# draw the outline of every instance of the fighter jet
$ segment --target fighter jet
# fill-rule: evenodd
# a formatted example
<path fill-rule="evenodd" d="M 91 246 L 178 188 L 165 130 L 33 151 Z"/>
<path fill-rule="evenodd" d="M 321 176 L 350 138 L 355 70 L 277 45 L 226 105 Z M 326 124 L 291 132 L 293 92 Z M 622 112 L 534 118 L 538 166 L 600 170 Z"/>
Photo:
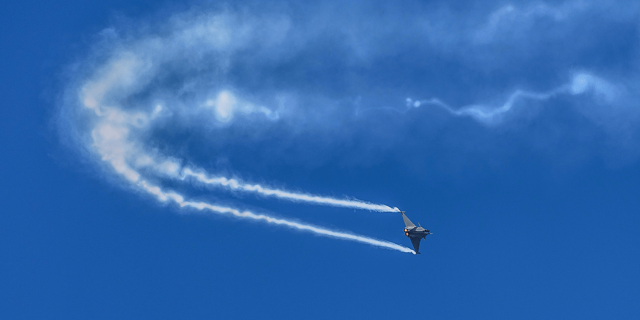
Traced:
<path fill-rule="evenodd" d="M 409 237 L 412 243 L 415 250 L 416 254 L 420 254 L 419 249 L 420 241 L 426 238 L 426 236 L 432 234 L 428 229 L 425 229 L 419 225 L 420 226 L 416 226 L 409 220 L 404 211 L 401 211 L 402 216 L 405 224 L 405 228 L 404 231 L 406 236 Z"/>

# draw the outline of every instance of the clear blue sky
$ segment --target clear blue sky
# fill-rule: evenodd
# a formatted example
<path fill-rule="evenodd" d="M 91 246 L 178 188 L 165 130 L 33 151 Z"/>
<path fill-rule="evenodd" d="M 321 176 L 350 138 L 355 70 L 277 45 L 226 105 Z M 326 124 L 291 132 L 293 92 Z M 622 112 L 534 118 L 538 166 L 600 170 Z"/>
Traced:
<path fill-rule="evenodd" d="M 0 120 L 0 185 L 3 204 L 0 216 L 0 319 L 390 319 L 419 317 L 438 319 L 640 319 L 640 99 L 640 5 L 632 1 L 596 2 L 407 1 L 400 5 L 383 2 L 206 2 L 178 3 L 135 1 L 26 1 L 0 4 L 1 113 Z M 185 197 L 409 246 L 399 214 L 297 203 L 216 188 L 175 178 L 168 168 L 141 164 L 142 155 L 276 188 L 398 207 L 435 234 L 422 241 L 420 256 L 282 227 L 199 211 L 160 201 L 118 171 L 117 150 L 125 149 L 127 166 L 148 182 Z M 89 110 L 87 97 L 97 97 L 102 107 L 129 113 L 115 124 L 127 123 L 128 140 L 99 141 L 91 131 L 105 123 Z M 136 111 L 146 112 L 154 123 L 147 126 L 131 120 Z M 112 84 L 107 79 L 111 69 L 118 70 Z M 153 117 L 154 105 L 164 106 Z"/>

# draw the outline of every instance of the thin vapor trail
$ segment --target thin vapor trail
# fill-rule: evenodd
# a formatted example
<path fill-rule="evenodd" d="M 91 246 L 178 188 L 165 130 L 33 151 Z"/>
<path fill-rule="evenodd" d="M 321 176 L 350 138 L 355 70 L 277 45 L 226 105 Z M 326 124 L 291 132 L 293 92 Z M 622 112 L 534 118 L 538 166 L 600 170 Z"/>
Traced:
<path fill-rule="evenodd" d="M 386 205 L 369 203 L 364 201 L 339 199 L 332 198 L 293 192 L 265 187 L 257 184 L 247 184 L 235 179 L 229 179 L 225 177 L 213 177 L 201 172 L 196 172 L 188 167 L 182 170 L 184 177 L 193 177 L 198 181 L 208 185 L 218 186 L 240 191 L 257 193 L 264 196 L 276 197 L 276 198 L 298 202 L 305 202 L 330 206 L 354 208 L 382 212 L 399 212 L 399 208 L 392 208 Z"/>
<path fill-rule="evenodd" d="M 474 105 L 468 106 L 458 109 L 454 109 L 440 100 L 435 98 L 424 100 L 418 100 L 414 101 L 408 97 L 407 101 L 407 106 L 417 108 L 424 105 L 434 105 L 440 107 L 455 116 L 470 116 L 481 122 L 490 123 L 496 120 L 496 118 L 512 110 L 516 102 L 521 99 L 528 99 L 540 101 L 546 100 L 560 93 L 567 91 L 566 87 L 564 86 L 546 93 L 537 93 L 518 90 L 511 94 L 505 103 L 498 107 L 489 107 L 482 105 Z"/>
<path fill-rule="evenodd" d="M 521 100 L 546 101 L 555 97 L 561 94 L 578 95 L 591 92 L 600 97 L 609 100 L 613 98 L 617 93 L 616 88 L 606 81 L 594 75 L 585 72 L 581 72 L 573 75 L 570 82 L 562 85 L 552 90 L 540 93 L 521 90 L 514 91 L 502 105 L 496 107 L 479 104 L 465 106 L 458 109 L 452 107 L 436 98 L 424 100 L 414 100 L 410 98 L 406 99 L 407 110 L 403 111 L 403 113 L 413 108 L 418 108 L 422 106 L 431 105 L 439 107 L 445 110 L 455 116 L 468 116 L 473 118 L 480 122 L 487 124 L 494 124 L 500 122 L 506 114 L 513 111 L 517 102 Z"/>

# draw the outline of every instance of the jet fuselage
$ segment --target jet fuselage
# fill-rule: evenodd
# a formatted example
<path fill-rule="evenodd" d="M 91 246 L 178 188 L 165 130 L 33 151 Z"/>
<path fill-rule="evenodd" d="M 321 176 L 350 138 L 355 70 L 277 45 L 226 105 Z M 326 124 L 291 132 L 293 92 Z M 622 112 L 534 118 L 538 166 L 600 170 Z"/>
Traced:
<path fill-rule="evenodd" d="M 430 231 L 419 226 L 415 226 L 411 227 L 407 227 L 404 229 L 405 233 L 405 235 L 411 238 L 423 238 L 430 234 Z"/>
<path fill-rule="evenodd" d="M 413 224 L 405 214 L 403 210 L 401 212 L 405 225 L 404 231 L 406 236 L 409 237 L 413 245 L 416 254 L 420 254 L 419 249 L 420 241 L 426 238 L 427 235 L 432 234 L 429 230 L 424 228 L 419 225 L 417 226 Z"/>

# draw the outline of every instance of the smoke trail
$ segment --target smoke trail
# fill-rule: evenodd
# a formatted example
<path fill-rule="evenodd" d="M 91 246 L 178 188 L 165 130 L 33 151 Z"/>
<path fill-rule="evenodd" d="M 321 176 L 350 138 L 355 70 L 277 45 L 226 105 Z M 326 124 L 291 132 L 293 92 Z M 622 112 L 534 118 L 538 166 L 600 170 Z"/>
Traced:
<path fill-rule="evenodd" d="M 129 163 L 128 158 L 136 158 L 138 167 L 150 167 L 169 176 L 175 176 L 179 170 L 178 165 L 175 161 L 152 156 L 139 149 L 135 141 L 129 141 L 132 123 L 140 126 L 147 125 L 159 111 L 157 107 L 151 115 L 140 112 L 133 114 L 116 108 L 104 107 L 97 103 L 95 97 L 90 95 L 85 95 L 83 100 L 85 107 L 94 111 L 96 116 L 101 119 L 92 131 L 93 145 L 100 155 L 102 160 L 110 164 L 116 172 L 146 192 L 157 197 L 161 201 L 171 200 L 182 207 L 189 207 L 201 210 L 205 209 L 220 214 L 230 214 L 240 218 L 251 219 L 288 227 L 324 236 L 345 240 L 349 240 L 408 253 L 414 253 L 411 249 L 389 242 L 347 233 L 335 231 L 254 213 L 202 202 L 185 201 L 183 196 L 173 192 L 163 192 L 161 188 L 142 178 L 142 173 L 132 167 Z M 235 179 L 217 178 L 220 183 L 225 182 L 229 187 L 258 192 L 267 195 L 274 195 L 281 198 L 342 206 L 355 207 L 372 210 L 383 211 L 394 211 L 390 207 L 355 201 L 341 200 L 293 193 L 238 183 Z M 202 174 L 196 174 L 190 168 L 185 168 L 182 173 L 210 181 Z"/>
<path fill-rule="evenodd" d="M 272 217 L 262 214 L 258 214 L 248 211 L 241 211 L 232 208 L 214 205 L 204 202 L 185 201 L 182 195 L 171 192 L 163 192 L 160 188 L 149 183 L 143 180 L 137 183 L 140 187 L 149 193 L 156 196 L 160 201 L 164 202 L 170 200 L 183 207 L 189 207 L 201 210 L 207 210 L 219 214 L 229 214 L 236 217 L 247 219 L 251 219 L 288 227 L 298 230 L 310 232 L 319 235 L 345 240 L 349 240 L 408 253 L 415 253 L 414 251 L 406 247 L 389 242 L 353 234 L 330 230 L 314 226 Z"/>
<path fill-rule="evenodd" d="M 166 178 L 181 181 L 192 178 L 201 183 L 291 201 L 362 209 L 384 212 L 395 212 L 397 208 L 350 199 L 338 199 L 276 189 L 219 176 L 213 177 L 203 170 L 180 165 L 185 161 L 165 154 L 148 145 L 146 138 L 153 134 L 154 129 L 164 127 L 167 121 L 177 117 L 192 121 L 201 120 L 203 113 L 212 116 L 217 123 L 230 123 L 235 117 L 254 114 L 268 121 L 276 121 L 280 118 L 278 112 L 242 99 L 227 89 L 219 90 L 213 98 L 210 92 L 185 104 L 169 99 L 165 91 L 147 100 L 136 100 L 137 96 L 155 90 L 153 86 L 162 73 L 164 66 L 185 59 L 183 49 L 209 54 L 224 55 L 240 44 L 228 41 L 232 39 L 244 42 L 232 33 L 236 30 L 225 14 L 197 23 L 181 26 L 172 34 L 163 38 L 151 38 L 132 42 L 126 46 L 117 46 L 99 63 L 90 67 L 90 71 L 69 89 L 69 105 L 76 108 L 76 126 L 85 130 L 86 136 L 82 140 L 85 148 L 95 154 L 108 170 L 114 172 L 132 186 L 164 202 L 170 201 L 184 208 L 189 208 L 264 222 L 333 238 L 358 242 L 408 253 L 414 253 L 412 249 L 389 242 L 343 232 L 336 231 L 283 219 L 204 202 L 187 201 L 184 196 L 175 192 L 164 192 L 158 182 Z M 204 35 L 200 34 L 204 25 L 207 29 Z M 214 39 L 208 38 L 212 33 L 219 36 Z M 247 30 L 238 27 L 241 33 Z"/>
<path fill-rule="evenodd" d="M 248 192 L 254 192 L 266 196 L 270 196 L 282 199 L 298 202 L 307 202 L 316 204 L 320 204 L 332 206 L 353 208 L 384 212 L 400 212 L 399 208 L 392 208 L 386 205 L 374 204 L 357 200 L 344 200 L 300 193 L 296 193 L 282 190 L 267 188 L 257 184 L 247 184 L 235 179 L 229 179 L 225 177 L 210 177 L 203 173 L 197 173 L 189 168 L 184 168 L 182 172 L 184 177 L 193 177 L 198 181 L 209 185 L 220 186 L 234 190 L 238 190 Z"/>

